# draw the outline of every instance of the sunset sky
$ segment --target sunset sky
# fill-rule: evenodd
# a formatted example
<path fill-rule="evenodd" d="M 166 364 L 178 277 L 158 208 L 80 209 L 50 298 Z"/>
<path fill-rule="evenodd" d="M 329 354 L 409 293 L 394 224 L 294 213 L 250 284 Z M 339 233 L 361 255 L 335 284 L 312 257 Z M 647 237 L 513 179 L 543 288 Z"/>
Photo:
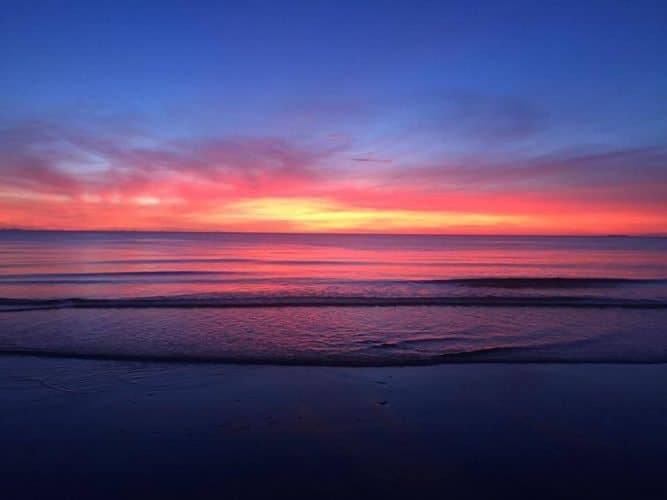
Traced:
<path fill-rule="evenodd" d="M 667 7 L 660 1 L 486 2 L 334 2 L 14 1 L 3 2 L 0 25 L 0 228 L 90 229 L 526 234 L 666 234 L 667 222 Z"/>

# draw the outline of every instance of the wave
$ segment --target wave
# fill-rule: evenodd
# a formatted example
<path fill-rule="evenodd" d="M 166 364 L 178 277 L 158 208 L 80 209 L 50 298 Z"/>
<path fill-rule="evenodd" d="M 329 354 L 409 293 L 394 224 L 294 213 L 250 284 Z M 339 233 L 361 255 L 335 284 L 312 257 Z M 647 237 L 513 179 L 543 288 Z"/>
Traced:
<path fill-rule="evenodd" d="M 470 278 L 435 280 L 424 280 L 423 283 L 438 283 L 471 287 L 490 288 L 511 288 L 515 289 L 524 288 L 539 288 L 543 289 L 552 288 L 580 288 L 603 287 L 612 287 L 624 285 L 639 284 L 650 284 L 667 283 L 666 279 L 638 279 L 624 278 L 554 277 L 491 277 L 489 278 Z"/>
<path fill-rule="evenodd" d="M 371 348 L 378 349 L 398 349 L 406 347 L 429 345 L 430 344 L 439 344 L 466 341 L 471 340 L 466 336 L 454 336 L 450 335 L 445 337 L 440 336 L 432 337 L 419 337 L 404 339 L 379 341 L 375 340 L 365 342 L 369 343 Z"/>
<path fill-rule="evenodd" d="M 422 285 L 431 286 L 436 285 L 478 288 L 528 289 L 560 289 L 607 288 L 631 285 L 658 284 L 667 284 L 667 279 L 600 278 L 594 277 L 507 277 L 425 279 L 345 279 L 313 276 L 309 277 L 259 277 L 250 272 L 219 270 L 211 271 L 197 270 L 162 270 L 156 271 L 87 272 L 83 273 L 33 273 L 0 275 L 0 285 L 23 285 L 40 284 L 44 285 L 65 284 L 80 284 L 149 283 L 154 279 L 156 283 L 162 283 L 173 277 L 177 283 L 207 283 L 211 284 L 234 281 L 242 283 L 292 283 L 348 285 Z"/>
<path fill-rule="evenodd" d="M 642 299 L 554 296 L 530 296 L 522 297 L 500 296 L 449 296 L 445 297 L 429 296 L 372 297 L 364 296 L 277 296 L 221 297 L 175 296 L 168 297 L 115 298 L 111 299 L 81 298 L 55 299 L 38 299 L 0 298 L 0 312 L 15 312 L 40 309 L 102 309 L 125 308 L 137 309 L 144 308 L 257 308 L 280 307 L 375 307 L 440 306 L 508 307 L 549 307 L 594 308 L 667 309 L 667 301 L 650 299 Z"/>
<path fill-rule="evenodd" d="M 484 347 L 482 348 L 430 356 L 420 356 L 369 358 L 349 355 L 309 356 L 305 354 L 289 356 L 253 356 L 142 354 L 112 353 L 60 350 L 32 349 L 0 348 L 0 355 L 43 358 L 75 359 L 109 361 L 149 362 L 154 363 L 261 365 L 299 366 L 383 367 L 424 366 L 444 364 L 487 363 L 500 363 L 545 364 L 549 363 L 570 364 L 667 364 L 667 356 L 628 356 L 620 355 L 612 356 L 591 354 L 577 358 L 567 354 L 540 353 L 529 348 L 513 347 Z"/>
<path fill-rule="evenodd" d="M 163 271 L 136 271 L 112 272 L 64 273 L 37 273 L 0 275 L 0 285 L 62 285 L 73 284 L 80 285 L 149 283 L 163 283 L 171 279 L 179 283 L 191 283 L 212 284 L 224 282 L 229 280 L 228 276 L 237 279 L 239 275 L 248 274 L 241 271 L 206 271 L 167 270 Z"/>
<path fill-rule="evenodd" d="M 134 271 L 112 272 L 97 272 L 75 273 L 36 273 L 0 275 L 0 281 L 10 280 L 15 281 L 21 279 L 55 279 L 80 278 L 84 279 L 91 278 L 118 277 L 151 277 L 188 276 L 205 275 L 203 276 L 213 275 L 244 274 L 243 272 L 235 271 L 199 271 L 177 270 L 167 270 L 163 271 Z"/>

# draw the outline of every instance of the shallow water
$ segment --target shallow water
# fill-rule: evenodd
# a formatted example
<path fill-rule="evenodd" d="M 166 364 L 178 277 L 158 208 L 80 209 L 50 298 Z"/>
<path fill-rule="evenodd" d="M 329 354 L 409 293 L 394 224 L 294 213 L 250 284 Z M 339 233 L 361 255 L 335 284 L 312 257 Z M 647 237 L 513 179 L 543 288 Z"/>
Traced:
<path fill-rule="evenodd" d="M 1 351 L 38 354 L 173 360 L 365 365 L 437 363 L 451 361 L 592 361 L 667 362 L 667 238 L 638 238 L 304 235 L 156 233 L 1 232 L 0 237 L 0 347 Z"/>

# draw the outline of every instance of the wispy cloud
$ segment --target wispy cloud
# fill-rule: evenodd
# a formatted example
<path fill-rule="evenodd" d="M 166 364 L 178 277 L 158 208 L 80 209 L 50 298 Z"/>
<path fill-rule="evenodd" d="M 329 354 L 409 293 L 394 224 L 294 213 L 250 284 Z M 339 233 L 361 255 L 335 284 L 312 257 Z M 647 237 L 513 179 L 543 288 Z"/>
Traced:
<path fill-rule="evenodd" d="M 436 99 L 435 112 L 436 125 L 441 128 L 442 135 L 451 135 L 482 143 L 505 143 L 527 139 L 545 130 L 549 123 L 549 114 L 527 100 L 512 96 L 494 95 L 460 91 L 451 91 Z"/>
<path fill-rule="evenodd" d="M 0 129 L 0 225 L 52 227 L 115 227 L 203 229 L 363 230 L 444 231 L 465 228 L 494 231 L 561 232 L 574 226 L 582 231 L 660 231 L 667 223 L 667 146 L 620 149 L 572 150 L 546 155 L 516 158 L 480 156 L 470 161 L 411 163 L 391 157 L 391 151 L 376 150 L 362 155 L 349 141 L 278 136 L 215 136 L 160 140 L 145 132 L 130 133 L 125 129 L 90 130 L 61 123 L 36 122 Z"/>

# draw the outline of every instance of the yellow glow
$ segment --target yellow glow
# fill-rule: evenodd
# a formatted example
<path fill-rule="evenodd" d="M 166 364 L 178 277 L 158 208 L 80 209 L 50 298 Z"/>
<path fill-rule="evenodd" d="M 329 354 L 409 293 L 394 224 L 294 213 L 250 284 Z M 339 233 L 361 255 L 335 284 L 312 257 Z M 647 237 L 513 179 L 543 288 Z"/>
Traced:
<path fill-rule="evenodd" d="M 431 211 L 423 211 L 350 207 L 324 199 L 308 198 L 263 198 L 236 202 L 226 206 L 224 212 L 202 214 L 199 221 L 213 223 L 237 223 L 263 221 L 289 224 L 295 228 L 308 231 L 330 231 L 362 229 L 367 230 L 395 230 L 415 228 L 424 229 L 448 228 L 478 226 L 512 225 L 526 223 L 526 217 L 512 215 Z"/>
<path fill-rule="evenodd" d="M 152 206 L 159 205 L 160 203 L 160 199 L 156 197 L 152 196 L 139 196 L 134 198 L 134 202 L 138 205 L 147 206 Z"/>

